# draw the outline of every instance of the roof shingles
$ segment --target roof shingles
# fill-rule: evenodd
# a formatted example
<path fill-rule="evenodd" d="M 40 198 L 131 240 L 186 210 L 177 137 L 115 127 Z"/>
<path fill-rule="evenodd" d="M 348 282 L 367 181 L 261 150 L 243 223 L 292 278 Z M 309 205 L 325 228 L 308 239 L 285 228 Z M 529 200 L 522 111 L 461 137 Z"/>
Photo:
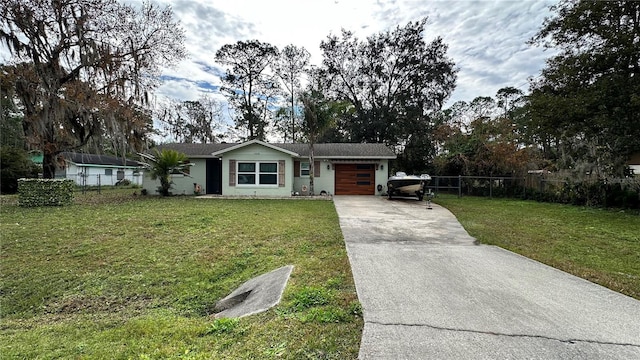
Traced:
<path fill-rule="evenodd" d="M 314 156 L 318 158 L 383 158 L 392 159 L 396 158 L 396 154 L 389 148 L 385 145 L 380 143 L 320 143 L 314 145 Z M 174 143 L 157 146 L 159 150 L 167 148 L 182 152 L 188 156 L 195 157 L 206 157 L 215 152 L 223 150 L 230 147 L 240 145 L 236 143 L 206 144 L 196 144 Z M 271 145 L 296 153 L 302 157 L 307 157 L 309 154 L 309 148 L 308 144 L 300 143 L 271 143 Z"/>
<path fill-rule="evenodd" d="M 170 149 L 178 151 L 192 157 L 205 157 L 209 156 L 214 152 L 222 150 L 226 148 L 231 147 L 237 145 L 236 143 L 208 143 L 204 144 L 198 143 L 172 143 L 159 145 L 156 148 L 161 151 L 164 149 Z"/>
<path fill-rule="evenodd" d="M 70 161 L 76 164 L 82 164 L 87 165 L 87 164 L 108 166 L 131 167 L 138 167 L 141 165 L 139 162 L 114 156 L 106 155 L 101 155 L 80 153 L 64 152 L 61 155 L 65 160 Z"/>

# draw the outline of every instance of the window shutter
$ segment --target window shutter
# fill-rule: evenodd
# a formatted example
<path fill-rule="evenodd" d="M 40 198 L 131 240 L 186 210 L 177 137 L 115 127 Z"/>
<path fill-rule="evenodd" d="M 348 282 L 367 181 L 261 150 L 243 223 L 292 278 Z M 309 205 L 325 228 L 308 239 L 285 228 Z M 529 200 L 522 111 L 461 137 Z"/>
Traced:
<path fill-rule="evenodd" d="M 285 160 L 279 160 L 278 163 L 278 183 L 279 187 L 284 187 L 285 185 L 285 166 L 286 164 Z"/>
<path fill-rule="evenodd" d="M 229 186 L 234 187 L 236 184 L 236 160 L 229 160 Z"/>
<path fill-rule="evenodd" d="M 321 169 L 321 162 L 319 161 L 314 161 L 314 177 L 320 177 Z"/>
<path fill-rule="evenodd" d="M 294 177 L 300 177 L 300 172 L 301 162 L 299 161 L 294 161 Z"/>

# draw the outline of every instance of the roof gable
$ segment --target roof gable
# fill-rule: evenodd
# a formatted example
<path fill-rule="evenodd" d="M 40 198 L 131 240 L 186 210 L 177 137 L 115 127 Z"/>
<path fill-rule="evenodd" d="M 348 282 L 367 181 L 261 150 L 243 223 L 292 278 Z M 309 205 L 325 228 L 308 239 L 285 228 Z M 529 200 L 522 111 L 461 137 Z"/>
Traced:
<path fill-rule="evenodd" d="M 258 140 L 252 140 L 242 143 L 220 150 L 211 154 L 214 156 L 218 156 L 228 152 L 243 148 L 255 144 L 260 145 L 268 148 L 288 154 L 292 156 L 299 156 L 299 154 L 279 146 L 276 144 L 271 144 Z"/>

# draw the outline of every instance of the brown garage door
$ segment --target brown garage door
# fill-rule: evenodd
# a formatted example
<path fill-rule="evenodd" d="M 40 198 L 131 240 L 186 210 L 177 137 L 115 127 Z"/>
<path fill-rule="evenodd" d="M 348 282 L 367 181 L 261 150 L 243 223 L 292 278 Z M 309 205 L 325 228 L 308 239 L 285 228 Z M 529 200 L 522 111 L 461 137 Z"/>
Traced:
<path fill-rule="evenodd" d="M 334 164 L 335 172 L 335 195 L 375 195 L 375 168 L 374 164 Z"/>

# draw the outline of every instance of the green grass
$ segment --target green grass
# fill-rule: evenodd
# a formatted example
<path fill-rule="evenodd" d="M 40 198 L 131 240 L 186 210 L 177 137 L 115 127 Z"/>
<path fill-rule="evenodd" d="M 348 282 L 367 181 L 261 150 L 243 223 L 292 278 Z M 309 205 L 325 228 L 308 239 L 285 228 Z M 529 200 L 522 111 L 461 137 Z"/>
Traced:
<path fill-rule="evenodd" d="M 434 202 L 444 206 L 454 213 L 469 234 L 485 244 L 496 245 L 570 273 L 640 300 L 640 216 L 636 213 L 507 199 L 493 199 L 473 197 L 460 198 L 444 195 L 436 198 Z"/>
<path fill-rule="evenodd" d="M 2 197 L 0 204 L 1 251 L 0 256 L 0 358 L 149 359 L 204 359 L 271 358 L 294 359 L 315 358 L 338 359 L 357 358 L 363 322 L 334 204 L 327 201 L 197 199 L 192 197 L 163 198 L 132 196 L 133 189 L 76 195 L 75 204 L 67 207 L 17 208 L 14 197 Z M 246 280 L 287 264 L 295 265 L 281 304 L 266 312 L 235 320 L 214 320 L 210 315 L 215 303 Z"/>

